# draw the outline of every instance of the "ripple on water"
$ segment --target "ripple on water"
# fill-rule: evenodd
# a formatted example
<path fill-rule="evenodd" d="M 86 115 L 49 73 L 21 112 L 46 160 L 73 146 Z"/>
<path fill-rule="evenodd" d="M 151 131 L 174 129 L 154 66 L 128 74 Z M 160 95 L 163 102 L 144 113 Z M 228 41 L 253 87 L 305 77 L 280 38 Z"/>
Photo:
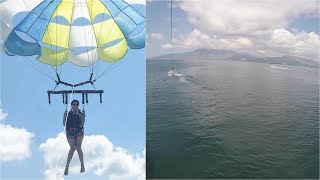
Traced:
<path fill-rule="evenodd" d="M 181 61 L 176 63 L 180 65 L 180 72 L 191 74 L 193 78 L 186 78 L 186 82 L 181 82 L 174 78 L 169 78 L 166 73 L 169 65 L 163 61 L 154 63 L 148 65 L 147 84 L 147 178 L 156 178 L 267 178 L 275 179 L 284 178 L 299 178 L 306 179 L 319 177 L 319 127 L 318 123 L 319 117 L 319 89 L 318 74 L 306 71 L 297 73 L 276 71 L 267 71 L 268 65 L 253 63 L 237 63 L 224 61 L 202 62 L 190 62 L 185 64 Z"/>

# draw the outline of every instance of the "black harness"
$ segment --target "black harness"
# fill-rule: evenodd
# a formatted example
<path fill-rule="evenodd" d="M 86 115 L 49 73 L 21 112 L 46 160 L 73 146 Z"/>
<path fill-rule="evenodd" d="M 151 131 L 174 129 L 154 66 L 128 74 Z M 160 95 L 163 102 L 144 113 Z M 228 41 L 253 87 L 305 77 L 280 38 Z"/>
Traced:
<path fill-rule="evenodd" d="M 83 132 L 84 131 L 82 126 L 81 125 L 80 112 L 75 113 L 71 111 L 69 111 L 66 126 L 66 134 L 70 136 L 74 136 L 75 137 L 81 135 Z"/>

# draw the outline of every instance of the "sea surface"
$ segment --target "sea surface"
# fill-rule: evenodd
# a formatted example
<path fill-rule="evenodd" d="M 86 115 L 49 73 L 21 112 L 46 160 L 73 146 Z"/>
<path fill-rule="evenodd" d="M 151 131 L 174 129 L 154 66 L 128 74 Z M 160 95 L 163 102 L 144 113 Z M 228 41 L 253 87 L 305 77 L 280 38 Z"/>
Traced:
<path fill-rule="evenodd" d="M 235 61 L 201 60 L 186 61 L 180 60 L 147 60 L 147 178 L 238 178 L 281 179 L 279 178 L 319 179 L 319 69 L 292 66 Z M 170 77 L 167 73 L 171 67 L 176 68 L 178 72 L 184 75 Z"/>

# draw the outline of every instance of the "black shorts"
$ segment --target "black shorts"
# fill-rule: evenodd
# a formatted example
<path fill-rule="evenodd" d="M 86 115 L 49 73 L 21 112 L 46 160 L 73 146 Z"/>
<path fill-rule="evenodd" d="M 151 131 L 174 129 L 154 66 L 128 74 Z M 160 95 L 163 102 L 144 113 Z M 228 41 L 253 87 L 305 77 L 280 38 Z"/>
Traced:
<path fill-rule="evenodd" d="M 83 135 L 84 133 L 83 129 L 74 128 L 70 128 L 66 131 L 66 135 L 70 137 L 77 137 Z"/>

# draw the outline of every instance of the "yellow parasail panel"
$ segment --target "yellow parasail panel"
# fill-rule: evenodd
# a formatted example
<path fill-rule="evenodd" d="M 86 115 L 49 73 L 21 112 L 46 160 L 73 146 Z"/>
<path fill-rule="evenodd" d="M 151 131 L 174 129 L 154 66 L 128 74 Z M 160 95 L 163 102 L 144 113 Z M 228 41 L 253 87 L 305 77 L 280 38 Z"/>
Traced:
<path fill-rule="evenodd" d="M 115 40 L 124 38 L 124 36 L 122 32 L 118 26 L 113 19 L 109 19 L 107 20 L 93 25 L 97 42 L 98 47 Z"/>
<path fill-rule="evenodd" d="M 43 42 L 50 45 L 57 46 L 63 48 L 68 48 L 69 42 L 70 26 L 63 25 L 50 22 L 46 30 L 42 39 L 42 43 Z"/>
<path fill-rule="evenodd" d="M 62 16 L 68 20 L 69 24 L 71 24 L 72 15 L 73 9 L 74 4 L 71 2 L 66 1 L 62 1 L 58 6 L 52 16 L 51 19 L 57 16 Z"/>
<path fill-rule="evenodd" d="M 91 21 L 92 23 L 94 19 L 98 14 L 104 13 L 107 14 L 111 16 L 111 14 L 108 9 L 104 6 L 105 5 L 101 3 L 100 0 L 86 0 L 87 7 L 90 15 Z"/>
<path fill-rule="evenodd" d="M 126 53 L 128 49 L 127 44 L 125 39 L 124 39 L 117 44 L 113 46 L 105 48 L 98 48 L 99 56 L 99 58 L 107 62 L 115 62 L 123 58 Z"/>
<path fill-rule="evenodd" d="M 44 47 L 41 47 L 41 56 L 37 59 L 41 62 L 52 66 L 57 66 L 62 64 L 66 62 L 68 55 L 68 49 L 56 51 L 56 50 L 49 49 Z"/>

